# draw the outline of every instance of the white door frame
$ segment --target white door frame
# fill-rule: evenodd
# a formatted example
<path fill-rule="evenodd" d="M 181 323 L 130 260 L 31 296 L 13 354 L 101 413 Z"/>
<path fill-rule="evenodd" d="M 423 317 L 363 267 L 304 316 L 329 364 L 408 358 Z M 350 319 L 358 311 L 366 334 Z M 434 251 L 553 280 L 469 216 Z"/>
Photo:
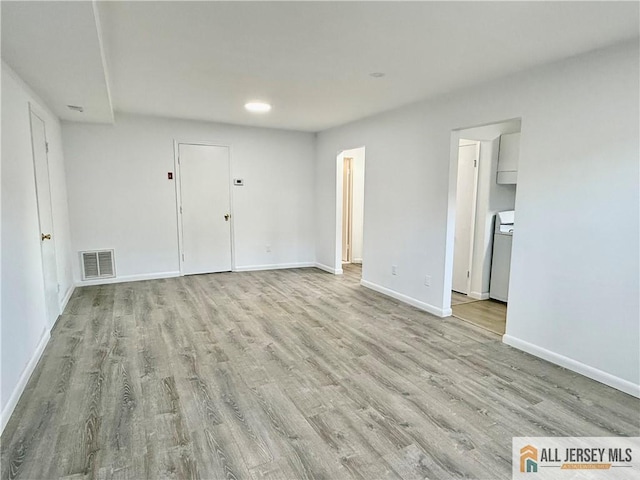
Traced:
<path fill-rule="evenodd" d="M 449 166 L 449 183 L 447 209 L 444 274 L 442 303 L 443 307 L 443 317 L 452 316 L 451 299 L 453 272 L 453 260 L 455 221 L 455 208 L 457 188 L 458 151 L 461 132 L 466 130 L 506 123 L 516 120 L 522 121 L 521 116 L 512 118 L 456 128 L 451 130 L 449 151 L 450 155 Z M 507 324 L 508 322 L 508 312 L 507 314 Z M 479 141 L 488 141 L 489 139 Z"/>
<path fill-rule="evenodd" d="M 352 262 L 352 234 L 353 224 L 352 220 L 353 216 L 353 157 L 345 157 L 343 154 L 343 210 L 342 237 L 342 247 L 341 252 L 343 264 Z M 347 182 L 348 198 L 345 198 L 345 185 L 344 172 L 345 160 L 349 160 L 349 166 L 346 172 L 348 176 Z M 346 224 L 346 226 L 344 221 L 345 209 L 348 218 Z M 345 239 L 347 244 L 346 253 L 347 258 L 345 262 Z M 345 208 L 344 204 L 345 200 L 348 204 L 347 208 Z"/>
<path fill-rule="evenodd" d="M 343 160 L 345 151 L 359 149 L 361 148 L 365 150 L 365 159 L 366 157 L 366 145 L 360 145 L 358 146 L 342 148 L 336 152 L 336 168 L 335 172 L 336 196 L 335 210 L 336 214 L 335 233 L 335 238 L 334 274 L 343 274 L 342 263 L 342 239 L 343 217 L 343 184 L 344 164 Z M 365 192 L 366 190 L 366 180 L 365 182 Z M 364 206 L 366 210 L 366 203 Z"/>
<path fill-rule="evenodd" d="M 231 271 L 236 272 L 235 247 L 234 222 L 235 217 L 234 213 L 234 209 L 232 181 L 233 176 L 232 161 L 232 146 L 228 144 L 204 142 L 184 141 L 174 139 L 174 173 L 176 212 L 176 217 L 178 237 L 178 255 L 180 276 L 184 276 L 183 259 L 182 255 L 183 251 L 183 227 L 181 208 L 181 194 L 179 149 L 179 145 L 195 145 L 200 146 L 223 147 L 228 148 L 229 154 L 229 176 L 228 180 L 229 184 L 230 224 L 231 250 Z"/>
<path fill-rule="evenodd" d="M 38 222 L 38 231 L 43 235 L 41 224 L 41 213 L 38 198 L 42 193 L 38 191 L 35 151 L 33 143 L 33 134 L 32 115 L 42 120 L 46 146 L 47 180 L 49 187 L 49 203 L 51 211 L 51 234 L 53 241 L 52 245 L 55 264 L 56 290 L 56 318 L 52 319 L 49 318 L 49 307 L 47 297 L 47 288 L 46 275 L 45 271 L 47 267 L 43 250 L 43 240 L 40 241 L 41 261 L 42 267 L 45 309 L 47 313 L 47 324 L 50 331 L 53 327 L 61 313 L 60 294 L 59 290 L 60 286 L 58 274 L 57 253 L 55 242 L 56 238 L 55 229 L 55 224 L 53 210 L 53 204 L 51 196 L 51 178 L 49 166 L 47 124 L 44 118 L 45 116 L 37 105 L 29 102 L 28 107 L 30 134 L 30 139 L 32 154 L 33 174 L 37 208 Z"/>

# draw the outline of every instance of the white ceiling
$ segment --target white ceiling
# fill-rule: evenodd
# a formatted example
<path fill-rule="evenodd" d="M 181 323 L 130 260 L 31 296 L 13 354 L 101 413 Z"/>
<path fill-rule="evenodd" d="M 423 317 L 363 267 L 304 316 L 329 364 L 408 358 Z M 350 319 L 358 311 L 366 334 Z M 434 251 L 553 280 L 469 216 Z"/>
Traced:
<path fill-rule="evenodd" d="M 100 40 L 94 12 L 94 5 L 90 2 L 8 2 L 3 0 L 0 4 L 1 12 L 1 34 L 2 58 L 37 92 L 61 119 L 101 122 L 112 122 L 113 114 L 101 51 Z M 68 109 L 66 105 L 83 105 L 86 111 L 81 114 Z"/>
<path fill-rule="evenodd" d="M 102 2 L 98 4 L 107 69 L 96 76 L 96 65 L 101 65 L 100 36 L 86 2 L 2 2 L 2 57 L 51 104 L 59 115 L 70 118 L 63 105 L 76 102 L 86 106 L 86 113 L 72 118 L 111 121 L 102 108 L 110 102 L 105 77 L 109 80 L 114 109 L 118 111 L 301 130 L 317 131 L 425 98 L 636 37 L 639 33 L 639 6 L 637 2 L 131 2 Z M 266 115 L 249 114 L 242 107 L 248 100 L 270 101 L 274 109 Z M 368 74 L 381 71 L 387 75 L 376 80 Z M 102 103 L 92 106 L 102 91 Z"/>

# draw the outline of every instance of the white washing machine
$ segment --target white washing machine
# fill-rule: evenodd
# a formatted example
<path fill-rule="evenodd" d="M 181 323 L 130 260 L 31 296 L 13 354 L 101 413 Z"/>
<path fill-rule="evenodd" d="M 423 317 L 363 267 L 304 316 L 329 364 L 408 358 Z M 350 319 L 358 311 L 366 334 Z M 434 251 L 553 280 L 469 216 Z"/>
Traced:
<path fill-rule="evenodd" d="M 514 229 L 514 211 L 505 211 L 496 213 L 491 272 L 490 285 L 490 298 L 505 302 L 508 302 L 508 293 L 512 246 L 512 237 Z"/>

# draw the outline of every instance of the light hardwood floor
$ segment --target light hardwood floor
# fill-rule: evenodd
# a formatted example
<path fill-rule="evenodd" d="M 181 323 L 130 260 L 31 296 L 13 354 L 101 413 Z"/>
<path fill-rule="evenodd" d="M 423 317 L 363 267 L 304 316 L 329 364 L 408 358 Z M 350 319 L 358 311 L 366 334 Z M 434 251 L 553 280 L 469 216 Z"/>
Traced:
<path fill-rule="evenodd" d="M 511 436 L 584 436 L 639 435 L 639 400 L 502 344 L 494 335 L 455 319 L 440 319 L 359 286 L 359 272 L 348 267 L 345 276 L 334 276 L 315 269 L 202 275 L 77 289 L 54 331 L 50 342 L 1 438 L 2 478 L 42 479 L 119 478 L 287 479 L 510 478 Z"/>
<path fill-rule="evenodd" d="M 464 294 L 463 294 L 453 291 L 452 290 L 451 297 L 451 304 L 452 306 L 457 305 L 479 301 Z"/>
<path fill-rule="evenodd" d="M 452 299 L 452 311 L 454 316 L 458 318 L 500 335 L 505 334 L 506 326 L 507 304 L 493 300 L 473 300 L 454 304 Z"/>

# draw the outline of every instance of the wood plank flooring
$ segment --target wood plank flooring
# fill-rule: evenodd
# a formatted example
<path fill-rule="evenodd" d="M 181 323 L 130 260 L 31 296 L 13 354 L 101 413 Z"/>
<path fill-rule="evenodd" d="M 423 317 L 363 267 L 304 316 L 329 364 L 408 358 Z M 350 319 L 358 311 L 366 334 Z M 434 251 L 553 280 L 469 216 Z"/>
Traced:
<path fill-rule="evenodd" d="M 478 300 L 463 294 L 453 291 L 451 293 L 451 304 L 452 306 L 478 301 Z"/>
<path fill-rule="evenodd" d="M 2 479 L 158 479 L 319 479 L 510 478 L 511 436 L 599 436 L 640 434 L 639 400 L 506 346 L 490 333 L 455 319 L 440 319 L 359 286 L 358 270 L 348 266 L 345 276 L 334 276 L 315 269 L 218 274 L 78 288 L 55 328 L 51 340 L 1 438 L 1 471 Z"/>
<path fill-rule="evenodd" d="M 455 304 L 454 306 L 452 301 L 452 312 L 455 317 L 471 323 L 499 335 L 504 335 L 506 328 L 507 304 L 493 300 L 474 300 L 476 301 Z"/>

